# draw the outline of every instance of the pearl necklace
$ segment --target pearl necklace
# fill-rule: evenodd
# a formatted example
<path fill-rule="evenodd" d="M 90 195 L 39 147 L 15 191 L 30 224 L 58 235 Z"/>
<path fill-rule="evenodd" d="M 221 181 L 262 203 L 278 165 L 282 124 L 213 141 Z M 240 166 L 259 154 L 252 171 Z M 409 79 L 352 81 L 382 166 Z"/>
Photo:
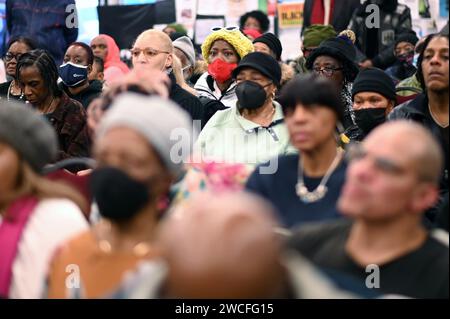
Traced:
<path fill-rule="evenodd" d="M 132 253 L 137 257 L 145 257 L 151 252 L 152 248 L 149 242 L 145 241 L 141 241 L 134 245 L 132 249 Z M 107 254 L 111 254 L 115 251 L 109 241 L 103 238 L 103 239 L 99 237 L 99 234 L 96 234 L 97 239 L 98 247 L 103 253 Z M 107 227 L 105 227 L 108 232 L 112 231 L 111 230 L 111 223 L 103 220 L 103 224 Z"/>
<path fill-rule="evenodd" d="M 138 242 L 132 249 L 133 254 L 137 257 L 143 257 L 147 255 L 148 255 L 151 250 L 151 248 L 149 244 L 145 242 Z M 98 246 L 101 251 L 106 254 L 110 254 L 114 251 L 113 250 L 111 243 L 105 239 L 103 239 L 98 242 Z"/>
<path fill-rule="evenodd" d="M 303 165 L 302 160 L 299 161 L 298 180 L 296 186 L 296 192 L 297 194 L 303 202 L 308 203 L 316 202 L 322 199 L 326 194 L 328 190 L 326 184 L 331 175 L 336 168 L 340 161 L 342 157 L 343 151 L 338 151 L 335 158 L 317 187 L 312 191 L 308 190 L 304 183 L 303 172 Z"/>
<path fill-rule="evenodd" d="M 11 85 L 10 83 L 7 94 L 7 100 L 10 101 L 10 94 L 13 94 L 11 93 L 14 81 L 11 81 Z M 21 93 L 19 97 L 20 100 L 22 100 L 24 95 L 22 91 L 21 92 Z"/>

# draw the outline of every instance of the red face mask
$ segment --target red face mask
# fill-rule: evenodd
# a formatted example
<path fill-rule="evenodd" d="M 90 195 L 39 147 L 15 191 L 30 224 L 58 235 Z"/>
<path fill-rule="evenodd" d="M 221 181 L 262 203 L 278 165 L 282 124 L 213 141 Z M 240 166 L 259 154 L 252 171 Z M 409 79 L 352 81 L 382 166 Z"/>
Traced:
<path fill-rule="evenodd" d="M 229 63 L 219 58 L 212 63 L 208 65 L 208 73 L 219 83 L 223 83 L 230 79 L 232 74 L 232 71 L 237 67 L 237 63 Z"/>

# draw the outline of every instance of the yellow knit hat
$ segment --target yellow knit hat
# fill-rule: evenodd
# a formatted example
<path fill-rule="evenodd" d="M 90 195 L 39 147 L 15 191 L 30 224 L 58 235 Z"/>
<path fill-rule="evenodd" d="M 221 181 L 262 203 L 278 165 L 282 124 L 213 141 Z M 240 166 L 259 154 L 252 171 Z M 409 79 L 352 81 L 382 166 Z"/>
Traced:
<path fill-rule="evenodd" d="M 206 38 L 201 47 L 204 60 L 208 62 L 211 47 L 215 41 L 219 40 L 223 40 L 229 43 L 239 55 L 241 59 L 249 53 L 253 52 L 254 48 L 252 42 L 243 34 L 238 29 L 232 30 L 228 30 L 222 29 L 218 31 L 214 31 L 210 34 Z"/>

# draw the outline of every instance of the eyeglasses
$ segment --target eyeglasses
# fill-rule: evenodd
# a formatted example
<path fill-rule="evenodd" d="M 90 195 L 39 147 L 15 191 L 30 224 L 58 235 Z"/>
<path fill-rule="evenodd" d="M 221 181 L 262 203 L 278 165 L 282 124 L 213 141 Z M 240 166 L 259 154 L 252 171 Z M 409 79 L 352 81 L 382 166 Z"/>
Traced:
<path fill-rule="evenodd" d="M 5 57 L 5 61 L 12 61 L 10 60 L 15 59 L 17 61 L 19 60 L 22 55 L 21 53 L 15 54 L 14 54 L 10 52 L 6 53 Z"/>
<path fill-rule="evenodd" d="M 405 169 L 400 166 L 389 159 L 381 157 L 377 157 L 371 156 L 375 167 L 379 171 L 391 175 L 399 175 L 405 172 Z M 345 155 L 348 162 L 355 162 L 363 159 L 368 157 L 369 153 L 363 148 L 361 144 L 358 144 L 350 144 L 347 148 L 346 155 Z"/>
<path fill-rule="evenodd" d="M 318 48 L 316 47 L 310 47 L 312 48 L 308 47 L 309 48 L 304 47 L 303 49 L 302 47 L 302 50 L 304 54 L 304 55 L 308 55 L 314 51 L 314 50 Z"/>
<path fill-rule="evenodd" d="M 337 71 L 343 70 L 343 68 L 341 67 L 336 68 L 328 67 L 322 68 L 314 67 L 313 70 L 314 73 L 318 75 L 322 74 L 326 76 L 326 77 L 330 77 Z"/>
<path fill-rule="evenodd" d="M 221 31 L 221 30 L 230 32 L 234 31 L 239 30 L 239 27 L 235 26 L 231 26 L 233 27 L 214 27 L 210 30 L 213 32 Z"/>
<path fill-rule="evenodd" d="M 149 59 L 153 58 L 159 54 L 170 54 L 170 52 L 158 50 L 150 48 L 146 48 L 142 50 L 141 49 L 133 48 L 131 51 L 132 57 L 134 58 L 138 58 L 143 51 L 145 58 Z"/>

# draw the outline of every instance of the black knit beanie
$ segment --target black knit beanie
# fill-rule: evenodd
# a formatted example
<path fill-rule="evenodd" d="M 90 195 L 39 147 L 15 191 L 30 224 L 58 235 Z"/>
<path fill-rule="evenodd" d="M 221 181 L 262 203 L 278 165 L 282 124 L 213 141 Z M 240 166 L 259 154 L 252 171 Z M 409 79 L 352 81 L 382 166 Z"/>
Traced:
<path fill-rule="evenodd" d="M 255 43 L 260 42 L 265 44 L 273 51 L 276 56 L 276 59 L 279 60 L 281 59 L 282 51 L 282 46 L 280 40 L 273 34 L 268 32 L 257 38 L 252 42 Z"/>
<path fill-rule="evenodd" d="M 414 46 L 416 45 L 419 40 L 415 32 L 414 31 L 410 31 L 408 32 L 402 33 L 397 36 L 395 43 L 395 47 L 401 42 L 406 42 L 411 44 Z"/>
<path fill-rule="evenodd" d="M 380 94 L 390 100 L 396 100 L 396 96 L 395 85 L 390 76 L 380 69 L 376 68 L 368 68 L 359 72 L 353 83 L 352 94 L 352 100 L 356 94 L 362 92 L 375 92 Z"/>

